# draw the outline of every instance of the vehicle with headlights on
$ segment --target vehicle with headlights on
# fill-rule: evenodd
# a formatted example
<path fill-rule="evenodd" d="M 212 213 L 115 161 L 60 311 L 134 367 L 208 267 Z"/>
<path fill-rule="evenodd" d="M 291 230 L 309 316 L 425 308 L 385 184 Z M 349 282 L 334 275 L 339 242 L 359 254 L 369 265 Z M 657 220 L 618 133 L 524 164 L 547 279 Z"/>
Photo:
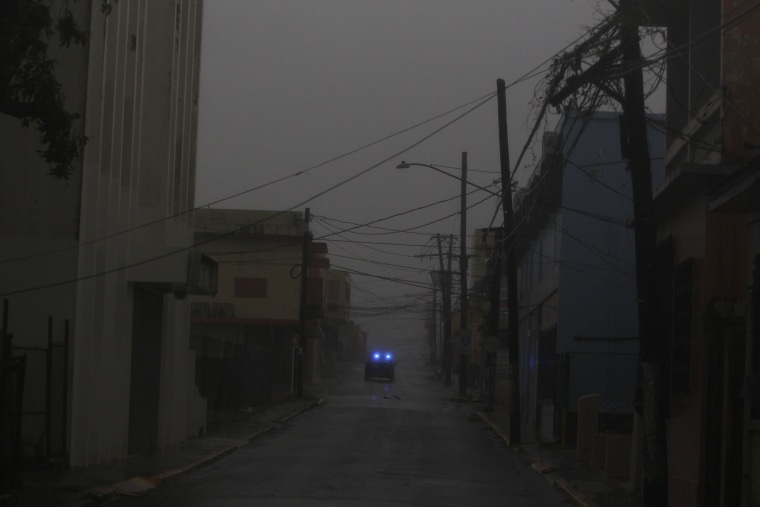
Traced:
<path fill-rule="evenodd" d="M 394 381 L 395 368 L 395 364 L 392 353 L 386 352 L 374 351 L 369 356 L 369 357 L 365 363 L 365 370 L 364 377 L 365 381 L 374 378 L 388 379 L 390 381 Z"/>

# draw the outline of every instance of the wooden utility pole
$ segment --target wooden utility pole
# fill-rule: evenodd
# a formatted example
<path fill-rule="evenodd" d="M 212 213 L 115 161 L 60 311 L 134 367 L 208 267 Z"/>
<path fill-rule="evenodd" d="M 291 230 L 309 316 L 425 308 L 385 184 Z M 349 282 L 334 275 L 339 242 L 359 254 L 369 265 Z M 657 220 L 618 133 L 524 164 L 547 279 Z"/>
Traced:
<path fill-rule="evenodd" d="M 635 240 L 636 275 L 640 345 L 639 354 L 637 409 L 641 412 L 643 423 L 644 457 L 642 494 L 644 505 L 650 507 L 668 506 L 667 443 L 664 382 L 662 376 L 665 357 L 661 325 L 656 242 L 656 219 L 652 194 L 651 163 L 649 152 L 643 83 L 643 60 L 640 48 L 639 26 L 637 14 L 642 2 L 638 0 L 621 0 L 619 5 L 620 19 L 620 45 L 607 54 L 600 56 L 598 62 L 581 74 L 567 79 L 565 87 L 548 100 L 550 104 L 557 105 L 583 85 L 592 84 L 598 87 L 620 102 L 623 109 L 622 133 L 623 151 L 628 156 L 632 187 Z M 618 56 L 623 59 L 616 73 L 623 71 L 624 95 L 620 97 L 602 82 Z"/>
<path fill-rule="evenodd" d="M 437 236 L 437 243 L 439 255 L 442 292 L 442 317 L 443 323 L 442 336 L 442 361 L 444 372 L 444 380 L 447 387 L 451 385 L 451 259 L 452 239 L 450 235 L 449 239 L 448 268 L 444 269 L 443 257 L 440 233 Z"/>
<path fill-rule="evenodd" d="M 640 340 L 638 376 L 637 409 L 641 412 L 643 423 L 644 457 L 642 494 L 644 506 L 651 507 L 668 506 L 667 450 L 666 417 L 664 403 L 663 363 L 665 359 L 659 302 L 656 230 L 656 219 L 652 194 L 651 162 L 649 152 L 643 83 L 643 59 L 641 55 L 638 18 L 640 0 L 620 0 L 620 44 L 582 74 L 567 79 L 565 87 L 548 100 L 550 104 L 557 105 L 583 85 L 592 84 L 609 94 L 612 90 L 602 82 L 619 55 L 622 59 L 618 72 L 623 72 L 624 93 L 622 97 L 612 92 L 611 96 L 621 103 L 623 110 L 621 146 L 629 161 L 628 168 L 631 176 L 635 238 L 635 252 L 639 334 Z"/>
<path fill-rule="evenodd" d="M 312 234 L 309 229 L 310 215 L 310 209 L 306 207 L 304 218 L 304 230 L 302 244 L 301 278 L 299 316 L 299 332 L 298 347 L 296 357 L 296 394 L 299 398 L 303 396 L 305 359 L 307 345 L 306 330 L 307 304 L 308 272 L 310 246 L 312 238 Z"/>
<path fill-rule="evenodd" d="M 509 145 L 508 140 L 505 83 L 504 79 L 497 79 L 498 124 L 501 174 L 502 178 L 502 206 L 504 218 L 504 228 L 506 236 L 504 240 L 504 251 L 506 255 L 508 310 L 508 345 L 509 355 L 510 389 L 509 417 L 510 421 L 509 435 L 511 444 L 518 444 L 521 440 L 520 422 L 519 377 L 519 326 L 515 240 L 516 225 L 513 212 L 511 174 L 509 156 Z"/>
<path fill-rule="evenodd" d="M 438 319 L 437 308 L 438 304 L 437 297 L 437 290 L 435 280 L 433 286 L 433 298 L 431 315 L 429 340 L 430 342 L 430 365 L 434 366 L 437 362 L 437 352 L 438 330 Z"/>
<path fill-rule="evenodd" d="M 651 164 L 649 152 L 643 84 L 642 57 L 639 44 L 639 25 L 633 13 L 638 0 L 622 0 L 619 6 L 630 14 L 621 16 L 621 43 L 623 68 L 628 70 L 624 76 L 625 94 L 623 102 L 624 122 L 626 129 L 632 186 L 635 239 L 636 274 L 640 344 L 639 359 L 639 385 L 643 424 L 644 450 L 643 504 L 649 507 L 668 506 L 666 433 L 662 371 L 662 333 L 660 327 L 655 213 L 652 192 Z"/>
<path fill-rule="evenodd" d="M 489 283 L 489 310 L 487 322 L 488 336 L 486 340 L 497 340 L 500 334 L 499 329 L 501 294 L 501 277 L 503 257 L 503 228 L 482 229 L 485 234 L 493 233 L 493 243 L 490 269 L 488 269 Z M 494 410 L 495 396 L 496 362 L 496 351 L 490 349 L 491 344 L 486 341 L 486 368 L 487 390 L 486 411 L 490 412 Z M 501 346 L 497 344 L 497 349 Z"/>
<path fill-rule="evenodd" d="M 445 283 L 446 289 L 444 301 L 444 328 L 443 330 L 445 343 L 444 346 L 444 352 L 446 356 L 445 379 L 446 386 L 450 387 L 452 383 L 452 373 L 451 369 L 452 363 L 452 356 L 451 343 L 452 333 L 451 325 L 452 309 L 451 305 L 452 285 L 452 270 L 453 248 L 453 236 L 449 235 L 447 262 L 447 267 L 445 273 Z"/>
<path fill-rule="evenodd" d="M 467 161 L 467 152 L 462 152 L 461 173 L 461 196 L 460 200 L 461 204 L 460 219 L 460 348 L 460 373 L 459 392 L 460 396 L 466 396 L 467 388 L 467 363 L 468 357 L 465 347 L 469 347 L 468 316 L 468 303 L 467 268 L 468 260 L 467 256 L 466 211 Z"/>

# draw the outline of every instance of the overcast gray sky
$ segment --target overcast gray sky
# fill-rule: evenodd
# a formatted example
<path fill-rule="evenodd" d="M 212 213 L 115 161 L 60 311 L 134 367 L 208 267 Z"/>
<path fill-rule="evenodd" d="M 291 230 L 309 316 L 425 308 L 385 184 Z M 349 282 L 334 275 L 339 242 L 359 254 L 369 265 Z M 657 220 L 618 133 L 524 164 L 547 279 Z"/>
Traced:
<path fill-rule="evenodd" d="M 498 77 L 512 84 L 571 43 L 599 20 L 596 0 L 206 0 L 204 10 L 196 204 L 202 205 L 266 185 L 215 207 L 280 210 L 311 208 L 315 237 L 328 242 L 333 266 L 367 274 L 353 274 L 353 306 L 382 309 L 407 304 L 416 312 L 370 315 L 358 310 L 354 316 L 369 332 L 371 343 L 381 345 L 385 334 L 418 335 L 422 330 L 421 296 L 430 297 L 428 270 L 437 268 L 435 260 L 420 258 L 435 233 L 459 235 L 459 183 L 454 179 L 425 168 L 394 169 L 401 160 L 447 167 L 458 178 L 462 151 L 468 152 L 469 181 L 488 187 L 499 177 L 497 106 L 495 98 L 457 119 L 495 90 Z M 507 88 L 511 164 L 527 139 L 535 113 L 531 106 L 537 77 Z M 468 195 L 468 204 L 483 203 L 467 211 L 468 232 L 489 226 L 499 203 L 482 191 Z M 450 114 L 348 156 L 341 156 L 448 112 Z M 347 233 L 327 235 L 358 224 L 365 224 L 398 214 L 402 216 L 373 224 Z M 408 233 L 390 232 L 411 227 L 418 228 Z M 534 158 L 526 157 L 521 165 L 530 165 Z M 492 226 L 501 226 L 500 213 Z M 530 169 L 520 168 L 518 178 Z"/>

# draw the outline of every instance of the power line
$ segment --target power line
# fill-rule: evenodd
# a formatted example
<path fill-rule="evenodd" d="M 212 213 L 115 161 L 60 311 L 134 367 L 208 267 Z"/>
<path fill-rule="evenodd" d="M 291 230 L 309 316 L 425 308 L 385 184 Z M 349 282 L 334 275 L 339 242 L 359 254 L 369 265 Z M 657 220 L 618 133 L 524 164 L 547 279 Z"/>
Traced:
<path fill-rule="evenodd" d="M 379 139 L 307 168 L 271 181 L 186 210 L 120 231 L 87 241 L 81 242 L 71 246 L 8 259 L 0 259 L 0 264 L 19 262 L 39 257 L 61 253 L 77 249 L 121 236 L 186 215 L 200 209 L 209 207 L 268 187 L 279 183 L 291 178 L 297 177 L 359 152 L 444 117 L 475 103 L 477 105 L 438 129 L 418 142 L 399 152 L 383 162 L 387 161 L 402 154 L 428 139 L 476 109 L 490 100 L 495 96 L 495 92 L 491 92 L 447 111 Z M 288 211 L 299 207 L 305 203 L 291 207 Z M 324 194 L 319 194 L 311 199 L 314 199 Z M 341 185 L 347 183 L 350 179 L 341 183 Z"/>
<path fill-rule="evenodd" d="M 368 235 L 384 235 L 404 233 L 429 236 L 433 233 L 425 232 L 416 232 L 416 230 L 442 221 L 453 217 L 459 214 L 459 211 L 453 213 L 432 221 L 404 229 L 391 229 L 378 226 L 363 224 L 358 224 L 351 222 L 334 219 L 334 221 L 345 223 L 356 226 L 340 232 L 346 232 L 350 230 L 353 234 Z M 365 232 L 357 232 L 353 230 L 362 227 L 369 227 L 386 231 L 384 232 L 373 233 Z M 493 197 L 494 196 L 489 196 L 467 207 L 467 210 L 477 207 Z M 381 221 L 385 219 L 380 219 L 377 221 Z M 375 223 L 376 221 L 369 223 Z M 318 239 L 323 239 L 323 237 Z"/>
<path fill-rule="evenodd" d="M 188 246 L 176 249 L 162 254 L 114 268 L 101 271 L 87 275 L 81 275 L 71 279 L 15 290 L 0 294 L 0 297 L 30 292 L 84 281 L 140 266 L 176 255 L 190 250 L 197 247 L 237 233 L 242 230 L 261 223 L 291 211 L 356 179 L 385 163 L 396 158 L 427 140 L 491 100 L 495 96 L 495 92 L 452 120 L 403 149 L 357 173 L 323 190 L 301 202 L 287 209 L 250 224 L 246 224 L 236 229 L 202 241 L 196 242 Z"/>
<path fill-rule="evenodd" d="M 366 244 L 378 245 L 389 246 L 398 246 L 418 248 L 425 248 L 429 246 L 429 244 L 400 243 L 386 242 L 364 241 L 353 240 L 343 239 L 329 239 L 328 241 L 331 243 L 339 243 L 343 242 L 352 243 L 363 246 Z"/>
<path fill-rule="evenodd" d="M 367 259 L 356 257 L 347 256 L 331 253 L 330 256 L 339 258 L 343 259 L 354 260 L 364 262 L 369 262 L 377 265 L 396 268 L 404 270 L 413 271 L 417 273 L 427 273 L 430 271 L 422 268 L 418 268 L 396 264 L 377 261 L 372 261 Z"/>
<path fill-rule="evenodd" d="M 419 283 L 411 282 L 412 281 L 392 277 L 377 275 L 337 265 L 335 267 L 350 274 L 358 276 L 364 276 L 380 280 L 388 281 L 396 283 L 424 289 L 432 289 L 432 284 Z"/>
<path fill-rule="evenodd" d="M 393 255 L 403 257 L 409 257 L 409 255 L 396 252 L 391 252 L 377 248 L 369 246 L 365 243 L 356 242 L 346 239 L 338 240 L 332 239 L 328 239 L 327 242 L 331 243 L 338 242 L 342 242 L 353 243 L 359 246 L 381 253 L 388 255 Z M 328 230 L 330 233 L 330 235 L 338 235 L 339 237 L 343 237 L 340 232 L 332 230 L 327 224 L 322 221 L 320 221 L 321 226 Z M 342 250 L 351 253 L 345 248 L 339 244 L 336 245 L 336 247 Z"/>
<path fill-rule="evenodd" d="M 408 128 L 330 160 L 309 168 L 265 184 L 210 203 L 123 231 L 85 242 L 63 249 L 25 256 L 21 258 L 0 260 L 0 263 L 8 263 L 79 248 L 102 241 L 171 219 L 175 218 L 203 207 L 219 203 L 255 190 L 259 190 L 266 187 L 289 178 L 295 177 L 361 150 L 439 118 L 467 106 L 461 106 L 453 110 Z M 420 144 L 489 100 L 495 95 L 491 93 L 467 104 L 468 105 L 480 101 L 476 106 L 435 131 L 418 142 L 399 152 L 378 164 L 367 169 L 321 192 L 307 200 L 292 207 L 284 212 L 290 211 L 355 179 L 378 166 Z M 65 281 L 3 294 L 8 295 L 62 285 L 105 275 L 165 258 L 188 250 L 205 243 L 201 242 L 161 255 L 135 262 L 131 264 Z M 721 29 L 737 23 L 754 13 L 760 5 L 760 3 L 751 7 L 748 11 L 737 17 L 720 25 Z M 507 86 L 511 87 L 533 76 L 533 71 L 541 67 L 547 62 L 552 61 L 553 57 L 546 60 L 524 75 Z M 688 44 L 696 44 L 695 40 Z M 575 40 L 581 40 L 585 35 Z"/>

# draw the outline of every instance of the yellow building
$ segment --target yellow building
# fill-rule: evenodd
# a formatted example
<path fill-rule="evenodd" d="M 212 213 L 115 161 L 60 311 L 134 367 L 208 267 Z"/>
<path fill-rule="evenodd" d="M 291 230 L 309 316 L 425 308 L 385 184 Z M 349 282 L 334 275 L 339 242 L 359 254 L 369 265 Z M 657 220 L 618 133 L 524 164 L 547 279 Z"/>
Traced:
<path fill-rule="evenodd" d="M 301 212 L 215 209 L 200 209 L 195 212 L 195 237 L 197 246 L 217 262 L 219 267 L 219 287 L 216 296 L 193 296 L 191 330 L 193 347 L 199 359 L 198 374 L 202 392 L 209 398 L 211 410 L 221 411 L 288 395 L 294 391 L 295 367 L 294 361 L 302 344 L 305 348 L 304 383 L 308 385 L 320 382 L 319 368 L 322 352 L 322 334 L 321 320 L 324 316 L 324 273 L 328 264 L 325 256 L 327 249 L 323 243 L 309 243 L 309 263 L 303 316 L 301 312 L 301 270 L 304 240 L 304 218 Z M 305 332 L 304 343 L 299 343 L 299 332 L 302 324 Z M 229 399 L 229 391 L 235 392 L 234 399 Z"/>

